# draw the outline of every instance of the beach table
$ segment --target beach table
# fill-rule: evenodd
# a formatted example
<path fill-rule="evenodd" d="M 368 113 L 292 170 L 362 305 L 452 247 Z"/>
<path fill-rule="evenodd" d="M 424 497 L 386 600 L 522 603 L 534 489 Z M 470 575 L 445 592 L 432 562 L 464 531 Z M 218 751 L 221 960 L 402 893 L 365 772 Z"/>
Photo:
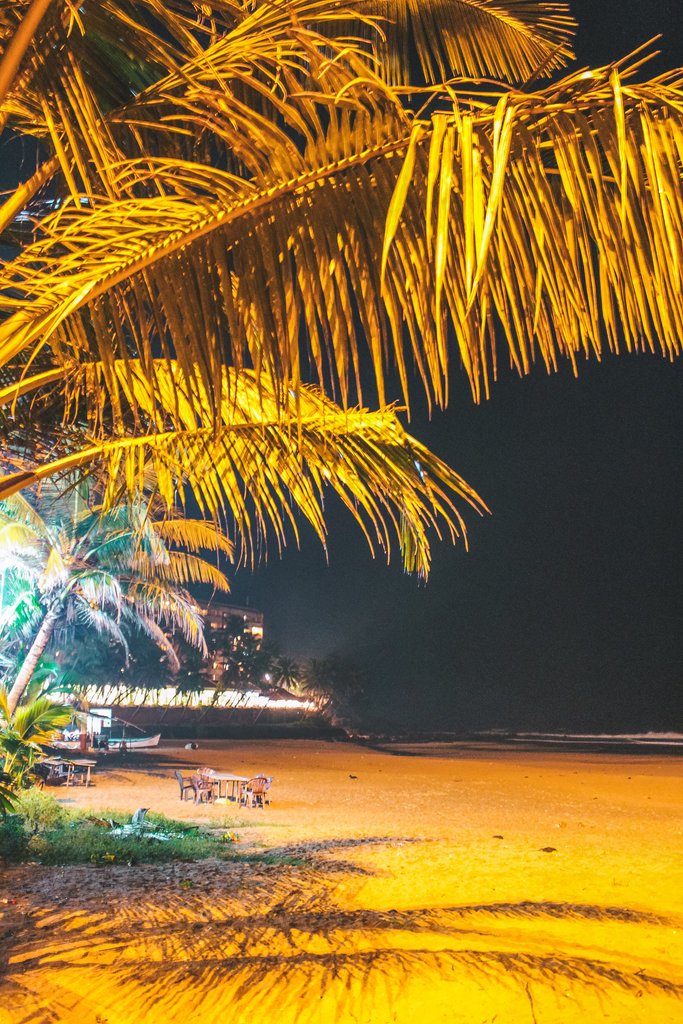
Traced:
<path fill-rule="evenodd" d="M 242 791 L 242 786 L 249 781 L 249 777 L 244 777 L 228 772 L 219 772 L 211 770 L 198 773 L 205 778 L 217 784 L 218 788 L 218 797 L 221 798 L 223 788 L 225 800 L 229 798 L 239 803 Z M 228 787 L 230 787 L 230 797 L 228 797 Z"/>
<path fill-rule="evenodd" d="M 66 786 L 80 782 L 81 785 L 90 786 L 92 768 L 96 766 L 97 762 L 93 760 L 80 760 L 76 761 L 70 760 L 66 762 L 68 768 Z"/>
<path fill-rule="evenodd" d="M 47 769 L 48 774 L 45 780 L 46 784 L 54 784 L 65 783 L 69 776 L 69 765 L 67 761 L 60 757 L 47 757 L 41 759 L 37 764 Z"/>

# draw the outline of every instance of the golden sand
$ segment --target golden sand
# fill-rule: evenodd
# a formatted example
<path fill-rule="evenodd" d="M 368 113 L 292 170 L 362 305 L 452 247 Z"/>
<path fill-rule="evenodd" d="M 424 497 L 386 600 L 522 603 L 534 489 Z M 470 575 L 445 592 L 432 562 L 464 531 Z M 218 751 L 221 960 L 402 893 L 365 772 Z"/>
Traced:
<path fill-rule="evenodd" d="M 93 787 L 52 790 L 59 799 L 95 810 L 147 808 L 200 823 L 222 824 L 236 813 L 231 807 L 181 803 L 172 769 L 207 765 L 246 776 L 260 772 L 275 776 L 270 807 L 239 811 L 240 848 L 298 857 L 298 865 L 227 864 L 216 861 L 159 865 L 58 868 L 25 866 L 5 870 L 0 885 L 0 909 L 0 1023 L 5 1024 L 388 1024 L 573 1024 L 587 1022 L 680 1024 L 683 1018 L 683 811 L 680 758 L 430 747 L 386 753 L 349 744 L 306 741 L 203 741 L 195 752 L 167 742 L 159 750 L 108 760 L 95 773 Z"/>

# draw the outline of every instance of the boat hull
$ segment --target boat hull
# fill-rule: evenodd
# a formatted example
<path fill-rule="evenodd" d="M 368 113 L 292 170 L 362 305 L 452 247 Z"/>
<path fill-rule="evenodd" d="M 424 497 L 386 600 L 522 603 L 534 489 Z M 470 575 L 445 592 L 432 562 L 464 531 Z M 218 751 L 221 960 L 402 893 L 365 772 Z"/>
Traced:
<path fill-rule="evenodd" d="M 144 749 L 157 747 L 160 741 L 161 733 L 152 736 L 130 737 L 109 739 L 108 750 L 120 750 L 121 743 L 124 742 L 128 750 L 135 749 Z M 79 741 L 54 740 L 49 744 L 54 748 L 73 751 L 83 751 Z M 94 748 L 87 747 L 87 751 Z"/>
<path fill-rule="evenodd" d="M 119 750 L 122 743 L 125 743 L 127 750 L 152 748 L 158 746 L 161 735 L 160 733 L 152 736 L 130 737 L 109 739 L 109 750 Z"/>

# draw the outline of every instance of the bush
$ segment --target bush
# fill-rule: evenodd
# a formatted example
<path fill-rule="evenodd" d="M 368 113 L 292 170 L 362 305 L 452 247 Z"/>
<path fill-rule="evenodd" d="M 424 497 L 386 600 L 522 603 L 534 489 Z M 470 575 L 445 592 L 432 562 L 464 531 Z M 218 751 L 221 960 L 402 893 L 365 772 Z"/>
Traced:
<path fill-rule="evenodd" d="M 181 833 L 160 839 L 145 833 L 143 828 L 138 834 L 117 835 L 112 832 L 111 824 L 118 825 L 131 820 L 119 812 L 105 812 L 96 818 L 79 811 L 64 808 L 51 796 L 34 789 L 22 795 L 18 802 L 20 813 L 9 816 L 0 822 L 0 856 L 8 863 L 29 859 L 47 865 L 89 863 L 98 865 L 110 863 L 138 863 L 204 859 L 210 857 L 236 859 L 233 843 L 235 835 L 222 829 L 216 834 L 198 831 L 184 822 L 174 822 L 158 814 L 151 815 L 145 824 L 157 826 L 159 832 Z"/>
<path fill-rule="evenodd" d="M 44 793 L 35 786 L 20 795 L 16 802 L 16 810 L 24 819 L 26 824 L 31 831 L 46 830 L 53 829 L 64 825 L 70 817 L 69 812 L 57 802 L 54 796 Z"/>
<path fill-rule="evenodd" d="M 157 840 L 143 836 L 113 836 L 109 830 L 87 822 L 81 822 L 64 829 L 41 833 L 31 838 L 28 844 L 28 858 L 46 865 L 89 863 L 100 865 L 110 863 L 143 863 L 201 859 L 209 857 L 223 857 L 231 855 L 223 844 L 209 838 L 172 838 L 165 840 Z"/>
<path fill-rule="evenodd" d="M 18 862 L 25 860 L 29 837 L 25 830 L 23 819 L 20 815 L 9 815 L 0 822 L 0 858 L 7 863 Z"/>

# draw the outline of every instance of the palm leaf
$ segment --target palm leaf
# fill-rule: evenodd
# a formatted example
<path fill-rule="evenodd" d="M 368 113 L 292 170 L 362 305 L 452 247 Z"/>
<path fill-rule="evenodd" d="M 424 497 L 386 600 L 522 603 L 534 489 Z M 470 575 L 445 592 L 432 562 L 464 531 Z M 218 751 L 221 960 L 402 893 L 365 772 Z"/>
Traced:
<path fill-rule="evenodd" d="M 361 11 L 378 17 L 387 40 L 377 47 L 380 60 L 387 76 L 395 81 L 407 81 L 410 61 L 410 43 L 416 49 L 424 75 L 433 82 L 458 75 L 494 77 L 511 81 L 520 81 L 537 72 L 547 74 L 564 65 L 571 56 L 570 42 L 576 25 L 566 3 L 529 2 L 525 0 L 386 0 L 364 0 L 358 5 Z"/>
<path fill-rule="evenodd" d="M 127 602 L 135 610 L 136 621 L 140 620 L 143 629 L 154 639 L 159 638 L 159 622 L 163 622 L 169 627 L 180 630 L 186 641 L 199 649 L 206 655 L 207 650 L 203 635 L 202 620 L 199 608 L 189 594 L 184 594 L 177 588 L 162 581 L 146 579 L 132 582 L 127 589 Z M 159 644 L 167 654 L 170 643 L 165 637 L 165 645 Z"/>
<path fill-rule="evenodd" d="M 216 551 L 232 559 L 234 552 L 234 545 L 225 534 L 216 530 L 215 526 L 203 520 L 187 519 L 176 515 L 176 518 L 164 518 L 153 523 L 153 529 L 167 544 L 171 543 L 182 547 L 190 552 L 209 551 Z"/>
<path fill-rule="evenodd" d="M 2 782 L 0 775 L 0 815 L 3 817 L 14 812 L 15 810 L 15 803 L 14 805 L 15 794 L 13 790 Z"/>
<path fill-rule="evenodd" d="M 679 284 L 682 190 L 676 171 L 683 119 L 683 94 L 676 74 L 639 87 L 611 68 L 575 76 L 536 94 L 509 94 L 498 103 L 439 100 L 445 111 L 413 126 L 419 134 L 409 188 L 393 210 L 390 235 L 384 240 L 385 223 L 411 137 L 409 115 L 355 109 L 353 118 L 326 105 L 327 122 L 306 110 L 307 130 L 319 129 L 304 153 L 290 160 L 293 177 L 246 181 L 238 198 L 215 172 L 216 200 L 191 194 L 192 173 L 184 179 L 187 195 L 65 209 L 42 224 L 44 238 L 0 274 L 6 320 L 0 329 L 0 362 L 10 362 L 48 343 L 59 360 L 101 359 L 107 372 L 98 383 L 117 408 L 120 385 L 112 368 L 113 357 L 132 351 L 146 353 L 143 371 L 154 388 L 153 346 L 172 344 L 188 383 L 185 393 L 167 399 L 196 406 L 199 391 L 220 420 L 220 368 L 227 363 L 264 367 L 280 381 L 299 376 L 303 360 L 311 358 L 320 381 L 336 378 L 345 397 L 348 376 L 359 371 L 359 339 L 353 311 L 358 310 L 383 400 L 384 353 L 391 350 L 407 391 L 405 338 L 425 384 L 439 403 L 445 401 L 448 354 L 441 316 L 447 311 L 477 399 L 495 372 L 494 312 L 502 323 L 513 363 L 525 372 L 539 351 L 545 364 L 617 343 L 620 331 L 628 348 L 646 343 L 675 353 L 682 323 Z M 425 184 L 445 181 L 437 202 L 431 202 Z M 292 151 L 282 144 L 281 163 Z"/>
<path fill-rule="evenodd" d="M 278 546 L 284 545 L 289 528 L 297 535 L 297 512 L 309 522 L 324 543 L 323 493 L 327 489 L 335 492 L 363 528 L 369 543 L 389 552 L 392 536 L 410 552 L 411 567 L 426 575 L 429 565 L 428 528 L 443 529 L 453 538 L 465 530 L 454 500 L 461 500 L 480 511 L 485 508 L 479 497 L 458 475 L 404 431 L 393 409 L 372 413 L 362 408 L 343 410 L 314 388 L 281 390 L 245 371 L 239 374 L 223 372 L 222 428 L 216 433 L 207 415 L 200 422 L 193 404 L 178 405 L 175 417 L 166 415 L 168 429 L 136 436 L 92 438 L 90 444 L 55 462 L 36 467 L 30 476 L 33 482 L 90 465 L 105 467 L 112 501 L 123 489 L 134 495 L 146 464 L 153 464 L 161 495 L 171 507 L 179 485 L 190 485 L 204 512 L 217 521 L 226 516 L 234 523 L 242 545 L 242 557 L 251 559 L 271 530 Z M 120 382 L 126 383 L 128 404 L 153 422 L 174 405 L 168 395 L 188 391 L 178 365 L 160 362 L 153 367 L 158 392 L 149 393 L 140 363 L 119 361 L 113 366 Z M 26 484 L 26 473 L 0 478 L 0 496 Z M 197 391 L 198 407 L 209 408 L 202 392 Z M 86 400 L 94 389 L 84 386 Z M 83 382 L 94 381 L 89 372 Z"/>
<path fill-rule="evenodd" d="M 147 579 L 155 579 L 178 586 L 183 586 L 195 583 L 204 583 L 224 592 L 229 592 L 230 586 L 228 579 L 218 568 L 205 560 L 182 551 L 168 552 L 163 562 L 153 562 L 142 552 L 138 552 L 132 564 L 133 573 L 139 572 Z"/>
<path fill-rule="evenodd" d="M 41 744 L 50 740 L 59 729 L 67 725 L 73 715 L 73 709 L 65 705 L 57 705 L 48 697 L 40 697 L 30 703 L 17 708 L 12 719 L 12 727 L 22 741 L 30 741 Z"/>

